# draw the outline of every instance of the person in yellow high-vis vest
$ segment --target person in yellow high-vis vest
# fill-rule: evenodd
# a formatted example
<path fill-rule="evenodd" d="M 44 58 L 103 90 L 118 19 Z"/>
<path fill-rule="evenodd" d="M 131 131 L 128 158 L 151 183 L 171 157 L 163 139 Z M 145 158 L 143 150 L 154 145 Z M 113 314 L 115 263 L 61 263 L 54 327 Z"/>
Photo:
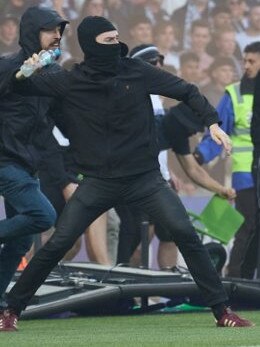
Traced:
<path fill-rule="evenodd" d="M 247 252 L 248 246 L 255 231 L 256 209 L 256 203 L 254 185 L 251 170 L 253 155 L 252 156 L 253 147 L 250 134 L 250 128 L 252 113 L 253 95 L 255 78 L 260 67 L 260 42 L 255 42 L 246 46 L 244 53 L 244 66 L 245 72 L 240 82 L 235 83 L 226 87 L 226 91 L 217 108 L 222 124 L 222 129 L 231 135 L 233 147 L 232 158 L 232 186 L 237 191 L 237 196 L 235 201 L 236 207 L 246 220 L 236 234 L 227 269 L 228 276 L 232 277 L 253 278 L 256 265 L 256 254 L 251 252 Z M 196 149 L 194 154 L 200 163 L 207 163 L 220 154 L 223 149 L 219 146 L 213 144 L 208 135 L 206 135 Z"/>

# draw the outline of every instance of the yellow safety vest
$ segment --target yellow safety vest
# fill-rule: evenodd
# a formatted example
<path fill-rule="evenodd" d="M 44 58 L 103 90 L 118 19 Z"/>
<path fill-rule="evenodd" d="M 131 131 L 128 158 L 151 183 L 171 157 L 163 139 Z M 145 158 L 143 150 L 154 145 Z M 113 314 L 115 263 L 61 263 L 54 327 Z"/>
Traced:
<path fill-rule="evenodd" d="M 226 89 L 230 96 L 232 101 L 235 119 L 234 120 L 234 126 L 233 133 L 231 136 L 233 148 L 232 151 L 232 172 L 251 172 L 251 167 L 253 156 L 253 146 L 250 134 L 250 127 L 252 115 L 253 95 L 249 94 L 241 95 L 240 90 L 240 82 L 227 86 Z"/>

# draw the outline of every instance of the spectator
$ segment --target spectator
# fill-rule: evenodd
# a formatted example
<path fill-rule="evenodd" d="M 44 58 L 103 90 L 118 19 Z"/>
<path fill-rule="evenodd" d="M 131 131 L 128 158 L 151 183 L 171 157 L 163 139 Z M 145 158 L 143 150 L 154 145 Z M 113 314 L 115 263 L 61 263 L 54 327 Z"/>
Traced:
<path fill-rule="evenodd" d="M 179 56 L 178 52 L 177 54 L 175 49 L 178 45 L 175 33 L 175 29 L 171 22 L 167 21 L 162 21 L 157 24 L 154 34 L 155 41 L 159 51 L 164 55 L 164 60 L 165 64 L 173 66 L 178 70 L 180 65 L 179 60 Z"/>
<path fill-rule="evenodd" d="M 148 1 L 149 0 L 130 0 L 128 1 L 130 5 L 129 18 L 133 18 L 135 15 L 140 16 L 145 16 L 145 10 L 144 10 L 146 5 Z"/>
<path fill-rule="evenodd" d="M 176 1 L 168 0 L 162 0 L 162 9 L 163 9 L 171 16 L 175 10 L 183 6 L 186 2 L 186 0 L 174 0 Z"/>
<path fill-rule="evenodd" d="M 191 83 L 198 84 L 199 80 L 200 80 L 199 63 L 199 58 L 196 53 L 190 52 L 185 52 L 180 55 L 180 77 L 190 82 Z"/>
<path fill-rule="evenodd" d="M 83 4 L 80 11 L 80 15 L 77 20 L 71 21 L 70 26 L 70 32 L 68 35 L 67 39 L 68 47 L 68 51 L 71 52 L 72 56 L 77 58 L 75 59 L 80 61 L 83 57 L 82 56 L 82 51 L 79 46 L 77 40 L 75 40 L 76 33 L 76 29 L 78 25 L 84 17 L 89 16 L 102 16 L 106 17 L 107 14 L 106 11 L 104 0 L 86 0 Z"/>
<path fill-rule="evenodd" d="M 83 5 L 81 9 L 81 16 L 79 17 L 83 18 L 87 16 L 103 16 L 107 13 L 105 13 L 106 7 L 105 9 L 105 4 L 104 0 L 86 0 Z"/>
<path fill-rule="evenodd" d="M 199 85 L 203 86 L 210 80 L 207 74 L 207 70 L 214 60 L 214 58 L 208 54 L 206 50 L 211 38 L 209 23 L 203 20 L 199 20 L 194 22 L 193 22 L 191 30 L 191 50 L 196 53 L 199 58 L 199 64 L 200 76 Z"/>
<path fill-rule="evenodd" d="M 226 86 L 234 82 L 234 64 L 232 58 L 219 58 L 214 59 L 216 60 L 210 65 L 209 70 L 210 82 L 206 86 L 202 88 L 202 91 L 212 105 L 215 107 L 219 104 L 220 99 L 223 95 Z"/>
<path fill-rule="evenodd" d="M 242 75 L 242 55 L 239 47 L 236 41 L 236 35 L 234 29 L 223 29 L 215 33 L 214 39 L 208 47 L 208 50 L 211 55 L 215 57 L 231 58 L 233 61 L 235 69 L 235 80 L 239 80 Z"/>
<path fill-rule="evenodd" d="M 19 19 L 27 8 L 30 6 L 38 4 L 37 3 L 37 1 L 33 0 L 8 0 L 7 2 L 6 0 L 6 5 L 4 9 L 4 13 L 7 14 L 11 14 Z"/>
<path fill-rule="evenodd" d="M 63 18 L 67 18 L 69 20 L 75 20 L 78 16 L 78 14 L 75 7 L 75 0 L 41 0 L 40 3 L 40 7 L 45 7 L 54 8 Z"/>
<path fill-rule="evenodd" d="M 191 49 L 190 33 L 193 21 L 201 19 L 209 20 L 210 16 L 210 10 L 214 7 L 214 3 L 210 0 L 188 0 L 186 4 L 182 7 L 178 9 L 174 12 L 172 16 L 172 20 L 174 24 L 179 31 L 178 33 L 179 37 L 178 38 L 180 45 L 180 49 Z"/>
<path fill-rule="evenodd" d="M 130 28 L 129 21 L 129 17 L 131 17 L 131 15 L 133 8 L 130 3 L 122 0 L 107 0 L 107 4 L 108 18 L 116 25 L 120 32 L 120 40 L 124 42 L 128 42 L 130 39 L 129 32 Z"/>
<path fill-rule="evenodd" d="M 152 25 L 149 19 L 144 16 L 134 16 L 130 21 L 130 37 L 131 37 L 129 46 L 132 47 L 142 44 L 152 44 L 154 40 L 153 39 L 153 30 Z"/>
<path fill-rule="evenodd" d="M 145 14 L 148 19 L 150 19 L 151 22 L 153 26 L 156 26 L 158 22 L 162 21 L 163 20 L 169 20 L 170 18 L 166 11 L 163 10 L 161 6 L 162 4 L 162 0 L 149 0 L 145 6 Z"/>
<path fill-rule="evenodd" d="M 218 30 L 226 28 L 228 29 L 232 28 L 232 24 L 231 15 L 229 8 L 225 6 L 216 6 L 211 12 L 210 16 L 211 16 L 212 27 L 212 31 L 213 33 Z"/>
<path fill-rule="evenodd" d="M 167 110 L 171 107 L 176 105 L 176 100 L 170 99 L 172 98 L 162 97 L 161 95 L 161 97 L 163 104 L 164 109 Z M 172 65 L 167 65 L 164 64 L 162 68 L 164 70 L 174 75 L 178 75 L 178 72 L 176 68 Z"/>
<path fill-rule="evenodd" d="M 180 76 L 186 80 L 197 85 L 200 80 L 199 61 L 198 56 L 192 52 L 185 52 L 180 55 Z M 218 160 L 218 162 L 213 164 L 212 167 L 207 167 L 206 170 L 210 175 L 213 178 L 224 184 L 225 180 L 224 179 L 224 172 L 225 172 L 224 168 L 225 164 L 223 159 L 222 161 Z M 187 176 L 185 179 L 186 183 L 185 189 L 189 195 L 191 191 L 193 193 L 195 188 L 193 188 L 190 181 Z M 191 138 L 191 147 L 194 148 L 197 144 L 199 140 L 197 136 Z M 176 159 L 174 162 L 174 169 L 176 166 L 176 172 L 179 174 L 181 170 Z M 168 103 L 168 98 L 167 101 Z"/>
<path fill-rule="evenodd" d="M 243 32 L 246 30 L 247 24 L 246 16 L 247 8 L 246 1 L 244 0 L 226 0 L 226 4 L 230 11 L 231 17 L 231 19 L 233 27 L 237 33 Z"/>
<path fill-rule="evenodd" d="M 189 51 L 190 52 L 183 52 L 180 56 L 180 63 L 179 76 L 184 79 L 191 83 L 198 85 L 200 78 L 199 64 L 199 60 L 198 56 L 194 53 Z M 171 167 L 174 168 L 174 171 L 178 177 L 182 177 L 182 183 L 178 185 L 180 186 L 179 190 L 183 193 L 188 195 L 192 195 L 196 191 L 196 187 L 193 184 L 189 178 L 183 171 L 177 159 L 172 155 L 170 162 Z M 164 107 L 168 109 L 173 106 L 176 106 L 176 100 L 172 100 L 169 98 L 164 98 Z M 195 144 L 191 143 L 193 149 Z M 195 139 L 192 137 L 192 141 Z"/>
<path fill-rule="evenodd" d="M 19 48 L 18 43 L 18 20 L 15 16 L 11 15 L 6 15 L 1 19 L 0 20 L 0 55 L 6 55 L 12 53 L 14 53 Z"/>
<path fill-rule="evenodd" d="M 260 0 L 253 0 L 249 2 L 248 25 L 247 29 L 243 32 L 238 33 L 236 37 L 238 43 L 240 47 L 241 51 L 243 51 L 246 45 L 256 41 L 260 41 Z"/>

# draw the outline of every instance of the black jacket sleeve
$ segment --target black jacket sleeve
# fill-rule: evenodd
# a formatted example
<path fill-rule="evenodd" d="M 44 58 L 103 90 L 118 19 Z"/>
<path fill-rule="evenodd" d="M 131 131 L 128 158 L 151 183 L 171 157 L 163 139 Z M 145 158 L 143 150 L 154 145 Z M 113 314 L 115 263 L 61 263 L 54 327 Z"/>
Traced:
<path fill-rule="evenodd" d="M 41 164 L 40 165 L 40 171 L 41 169 L 48 172 L 49 179 L 52 183 L 53 185 L 58 186 L 61 190 L 67 186 L 68 184 L 72 182 L 72 180 L 70 176 L 67 172 L 64 164 L 63 153 L 62 148 L 57 144 L 56 143 L 56 148 L 52 147 L 52 148 L 49 147 L 44 153 Z"/>
<path fill-rule="evenodd" d="M 156 94 L 164 96 L 182 101 L 186 104 L 202 118 L 205 125 L 209 126 L 220 121 L 219 120 L 217 112 L 214 108 L 208 101 L 205 96 L 200 93 L 198 88 L 194 84 L 189 83 L 182 79 L 158 68 L 156 68 L 147 63 L 143 63 L 143 70 L 145 83 L 148 94 Z"/>
<path fill-rule="evenodd" d="M 60 70 L 55 72 L 49 72 L 44 69 L 38 72 L 40 73 L 35 73 L 29 78 L 21 80 L 16 80 L 14 76 L 13 83 L 15 92 L 16 92 L 22 95 L 28 96 L 32 95 L 37 96 L 46 96 L 62 98 L 66 97 L 70 86 L 68 72 L 64 70 Z"/>
<path fill-rule="evenodd" d="M 12 88 L 12 84 L 13 76 L 16 70 L 17 70 L 17 66 L 16 66 L 9 60 L 4 57 L 3 57 L 1 58 L 0 59 L 0 97 L 2 97 L 9 93 L 10 92 Z"/>

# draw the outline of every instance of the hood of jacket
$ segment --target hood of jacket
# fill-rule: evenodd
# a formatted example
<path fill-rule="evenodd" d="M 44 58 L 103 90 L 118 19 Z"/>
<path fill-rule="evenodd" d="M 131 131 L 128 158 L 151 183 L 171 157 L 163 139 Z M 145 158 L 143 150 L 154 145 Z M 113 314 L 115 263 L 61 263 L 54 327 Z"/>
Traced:
<path fill-rule="evenodd" d="M 20 33 L 19 44 L 24 51 L 27 57 L 31 56 L 33 53 L 38 52 L 42 49 L 40 43 L 39 35 L 42 29 L 53 29 L 58 26 L 62 27 L 61 28 L 61 36 L 63 32 L 68 21 L 63 18 L 55 11 L 49 8 L 41 8 L 34 6 L 27 9 L 23 15 L 21 19 L 20 26 Z"/>

